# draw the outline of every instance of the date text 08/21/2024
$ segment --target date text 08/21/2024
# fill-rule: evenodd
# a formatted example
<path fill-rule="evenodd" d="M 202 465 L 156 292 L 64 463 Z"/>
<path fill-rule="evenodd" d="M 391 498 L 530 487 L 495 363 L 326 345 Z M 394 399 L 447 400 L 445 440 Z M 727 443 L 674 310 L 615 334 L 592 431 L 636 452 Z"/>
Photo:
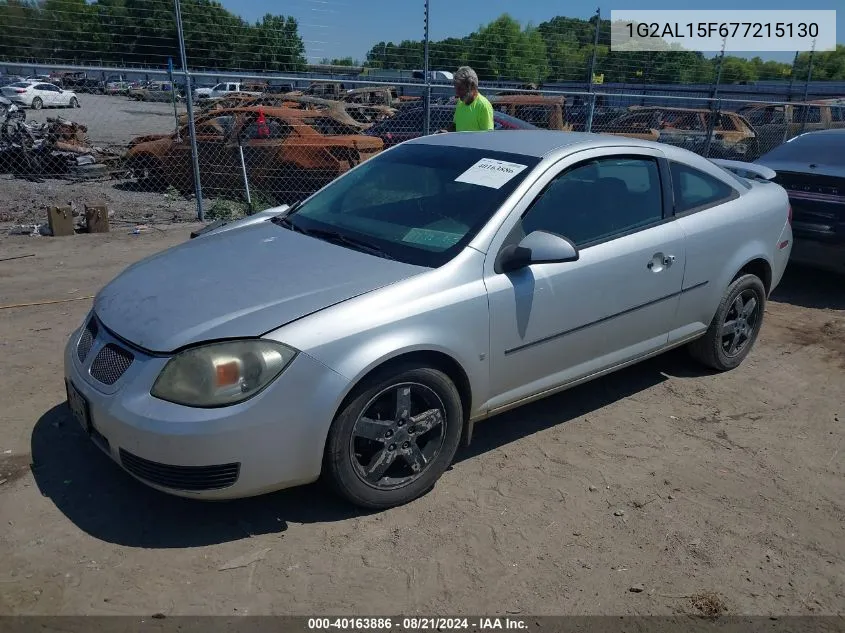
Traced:
<path fill-rule="evenodd" d="M 730 37 L 753 38 L 817 38 L 819 33 L 819 26 L 815 22 L 794 24 L 790 22 L 766 23 L 755 22 L 701 23 L 636 23 L 630 22 L 625 25 L 631 38 L 662 38 L 666 37 L 679 39 L 690 38 Z"/>
<path fill-rule="evenodd" d="M 328 630 L 367 631 L 390 630 L 394 629 L 411 631 L 428 630 L 518 630 L 528 629 L 528 625 L 523 619 L 507 617 L 455 618 L 433 617 L 423 617 L 417 616 L 398 619 L 386 618 L 309 618 L 307 625 L 309 630 Z"/>

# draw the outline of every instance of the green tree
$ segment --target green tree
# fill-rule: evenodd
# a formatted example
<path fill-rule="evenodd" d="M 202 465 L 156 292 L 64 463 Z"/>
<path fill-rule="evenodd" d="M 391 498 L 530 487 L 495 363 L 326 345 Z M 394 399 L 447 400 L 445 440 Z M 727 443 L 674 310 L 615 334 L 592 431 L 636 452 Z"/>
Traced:
<path fill-rule="evenodd" d="M 171 57 L 178 66 L 180 62 L 173 2 L 167 0 L 0 0 L 0 59 L 10 61 L 163 67 Z M 305 66 L 305 48 L 295 18 L 268 14 L 257 23 L 250 24 L 227 10 L 217 0 L 184 0 L 181 4 L 186 52 L 190 68 L 211 70 L 264 69 L 284 72 L 300 70 Z"/>

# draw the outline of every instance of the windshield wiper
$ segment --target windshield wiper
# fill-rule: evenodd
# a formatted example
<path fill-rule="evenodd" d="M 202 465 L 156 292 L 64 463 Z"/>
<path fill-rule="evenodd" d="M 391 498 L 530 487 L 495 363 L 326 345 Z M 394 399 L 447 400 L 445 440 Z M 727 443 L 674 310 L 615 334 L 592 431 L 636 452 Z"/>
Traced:
<path fill-rule="evenodd" d="M 367 241 L 347 236 L 336 231 L 321 229 L 303 229 L 295 227 L 308 235 L 338 244 L 349 246 L 356 249 L 365 251 L 384 258 L 394 260 L 395 258 L 386 253 L 382 248 L 377 245 Z"/>
<path fill-rule="evenodd" d="M 291 219 L 286 215 L 282 216 L 277 216 L 273 217 L 270 221 L 278 225 L 282 226 L 291 230 L 305 234 L 306 232 L 305 230 L 293 223 Z"/>

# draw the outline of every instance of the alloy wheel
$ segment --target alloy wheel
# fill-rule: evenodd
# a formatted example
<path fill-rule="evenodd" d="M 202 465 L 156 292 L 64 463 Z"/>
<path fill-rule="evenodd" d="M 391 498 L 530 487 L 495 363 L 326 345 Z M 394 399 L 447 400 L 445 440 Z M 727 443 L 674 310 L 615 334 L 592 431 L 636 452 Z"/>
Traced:
<path fill-rule="evenodd" d="M 745 348 L 753 338 L 759 319 L 759 302 L 753 289 L 746 289 L 739 294 L 732 303 L 730 308 L 726 313 L 721 330 L 721 342 L 724 353 L 730 357 L 734 357 L 742 353 Z"/>
<path fill-rule="evenodd" d="M 430 387 L 417 383 L 402 383 L 385 388 L 369 401 L 355 423 L 350 440 L 350 455 L 355 472 L 364 483 L 379 490 L 392 490 L 403 487 L 417 480 L 430 466 L 442 450 L 446 435 L 446 409 L 441 399 Z"/>

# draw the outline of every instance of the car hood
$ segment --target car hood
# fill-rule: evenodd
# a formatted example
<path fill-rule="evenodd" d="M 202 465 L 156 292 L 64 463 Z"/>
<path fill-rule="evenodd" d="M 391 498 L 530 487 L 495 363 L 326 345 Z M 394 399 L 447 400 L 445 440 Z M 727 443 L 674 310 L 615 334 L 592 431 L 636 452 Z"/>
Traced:
<path fill-rule="evenodd" d="M 164 353 L 204 341 L 242 337 L 255 337 L 321 309 L 423 272 L 429 269 L 378 257 L 319 240 L 287 229 L 268 221 L 221 233 L 201 236 L 132 265 L 101 290 L 94 301 L 94 311 L 101 322 L 116 335 L 147 351 Z"/>

